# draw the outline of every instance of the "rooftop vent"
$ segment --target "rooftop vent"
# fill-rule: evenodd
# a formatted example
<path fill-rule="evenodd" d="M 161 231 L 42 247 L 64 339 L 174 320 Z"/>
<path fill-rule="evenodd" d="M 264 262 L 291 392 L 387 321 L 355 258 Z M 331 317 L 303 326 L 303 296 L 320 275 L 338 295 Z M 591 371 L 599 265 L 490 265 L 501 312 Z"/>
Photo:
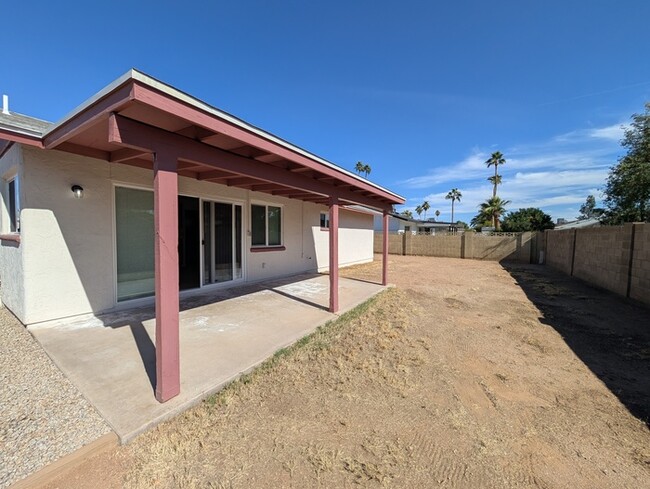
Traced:
<path fill-rule="evenodd" d="M 9 109 L 9 99 L 8 95 L 3 95 L 2 113 L 8 115 L 10 114 Z"/>

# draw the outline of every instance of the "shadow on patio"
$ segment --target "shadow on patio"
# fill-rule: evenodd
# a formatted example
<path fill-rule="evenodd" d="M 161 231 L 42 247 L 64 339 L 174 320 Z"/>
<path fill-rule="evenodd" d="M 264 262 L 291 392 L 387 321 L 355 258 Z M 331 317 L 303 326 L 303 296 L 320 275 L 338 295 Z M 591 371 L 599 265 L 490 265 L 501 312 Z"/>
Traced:
<path fill-rule="evenodd" d="M 627 408 L 635 416 L 650 426 L 650 329 L 648 325 L 649 310 L 644 306 L 617 296 L 612 293 L 592 287 L 584 282 L 553 270 L 545 266 L 525 265 L 503 262 L 502 266 L 510 273 L 542 315 L 540 321 L 556 330 L 572 350 Z"/>
<path fill-rule="evenodd" d="M 237 287 L 201 292 L 181 299 L 180 328 L 181 350 L 181 394 L 161 405 L 154 398 L 155 374 L 155 316 L 153 306 L 135 308 L 94 317 L 79 318 L 32 326 L 30 330 L 57 365 L 95 406 L 124 442 L 165 419 L 185 410 L 259 364 L 278 350 L 291 344 L 337 316 L 327 311 L 329 296 L 329 280 L 327 275 L 308 274 Z M 342 313 L 369 299 L 384 288 L 380 285 L 341 277 L 339 289 Z"/>

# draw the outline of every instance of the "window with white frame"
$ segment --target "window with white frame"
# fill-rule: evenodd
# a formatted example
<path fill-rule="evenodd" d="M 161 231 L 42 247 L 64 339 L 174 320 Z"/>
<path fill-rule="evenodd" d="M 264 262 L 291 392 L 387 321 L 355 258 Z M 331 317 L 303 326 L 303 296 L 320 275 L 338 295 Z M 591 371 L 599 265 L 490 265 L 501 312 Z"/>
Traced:
<path fill-rule="evenodd" d="M 7 210 L 9 215 L 10 232 L 20 232 L 20 216 L 19 183 L 18 177 L 17 176 L 7 181 L 7 188 L 8 206 Z"/>
<path fill-rule="evenodd" d="M 325 212 L 321 212 L 320 215 L 320 226 L 323 230 L 330 227 L 329 217 L 329 213 Z"/>
<path fill-rule="evenodd" d="M 282 246 L 282 208 L 278 206 L 254 204 L 251 207 L 251 243 L 253 247 L 274 246 Z"/>

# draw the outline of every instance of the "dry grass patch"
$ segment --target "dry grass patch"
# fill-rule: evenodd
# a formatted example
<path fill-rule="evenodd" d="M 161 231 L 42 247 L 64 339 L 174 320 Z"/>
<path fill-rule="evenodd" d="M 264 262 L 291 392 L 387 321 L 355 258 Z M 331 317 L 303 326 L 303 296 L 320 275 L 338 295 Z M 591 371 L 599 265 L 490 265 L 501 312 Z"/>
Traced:
<path fill-rule="evenodd" d="M 135 464 L 127 479 L 128 487 L 207 487 L 243 487 L 302 487 L 321 484 L 373 481 L 385 484 L 394 477 L 397 467 L 405 460 L 397 441 L 386 440 L 374 431 L 374 424 L 390 399 L 405 399 L 415 384 L 409 375 L 424 364 L 425 339 L 414 340 L 406 335 L 417 307 L 403 291 L 390 289 L 285 349 L 279 351 L 259 368 L 235 382 L 197 407 L 137 439 L 133 445 Z"/>

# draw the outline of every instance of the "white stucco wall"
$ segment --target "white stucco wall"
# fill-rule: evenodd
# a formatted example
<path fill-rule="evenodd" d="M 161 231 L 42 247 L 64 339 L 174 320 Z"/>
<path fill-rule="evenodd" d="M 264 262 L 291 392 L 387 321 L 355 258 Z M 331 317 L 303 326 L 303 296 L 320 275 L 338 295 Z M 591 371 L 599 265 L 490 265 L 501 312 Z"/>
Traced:
<path fill-rule="evenodd" d="M 339 215 L 339 266 L 345 266 L 373 261 L 373 216 L 362 212 L 341 209 Z M 327 271 L 329 267 L 329 231 L 322 230 L 319 224 L 311 228 L 316 243 L 317 265 L 319 271 Z M 317 222 L 320 223 L 320 211 L 319 213 Z M 322 211 L 327 211 L 323 206 Z"/>
<path fill-rule="evenodd" d="M 23 252 L 24 248 L 21 244 L 11 241 L 1 241 L 0 246 L 0 268 L 1 294 L 2 303 L 20 317 L 24 316 L 25 304 L 23 262 Z M 22 184 L 23 177 L 22 172 L 22 147 L 15 143 L 3 156 L 0 160 L 0 192 L 1 196 L 0 217 L 0 234 L 10 233 L 10 229 L 8 188 L 7 181 L 18 175 L 19 183 L 19 202 L 24 202 L 24 192 Z"/>
<path fill-rule="evenodd" d="M 82 314 L 106 311 L 116 307 L 115 286 L 114 185 L 125 185 L 152 189 L 153 171 L 55 151 L 47 151 L 24 147 L 23 176 L 21 183 L 23 198 L 21 245 L 24 267 L 24 306 L 20 312 L 14 311 L 21 321 L 28 324 Z M 254 281 L 328 268 L 328 231 L 320 230 L 320 212 L 328 210 L 323 206 L 182 177 L 179 181 L 179 193 L 208 200 L 234 202 L 242 204 L 245 227 L 244 272 L 246 281 Z M 341 266 L 373 260 L 372 215 L 342 210 L 340 220 L 339 257 Z M 287 250 L 252 253 L 251 247 L 249 210 L 251 203 L 263 203 L 283 206 L 283 244 Z M 76 183 L 84 188 L 84 199 L 75 199 L 70 189 Z"/>

